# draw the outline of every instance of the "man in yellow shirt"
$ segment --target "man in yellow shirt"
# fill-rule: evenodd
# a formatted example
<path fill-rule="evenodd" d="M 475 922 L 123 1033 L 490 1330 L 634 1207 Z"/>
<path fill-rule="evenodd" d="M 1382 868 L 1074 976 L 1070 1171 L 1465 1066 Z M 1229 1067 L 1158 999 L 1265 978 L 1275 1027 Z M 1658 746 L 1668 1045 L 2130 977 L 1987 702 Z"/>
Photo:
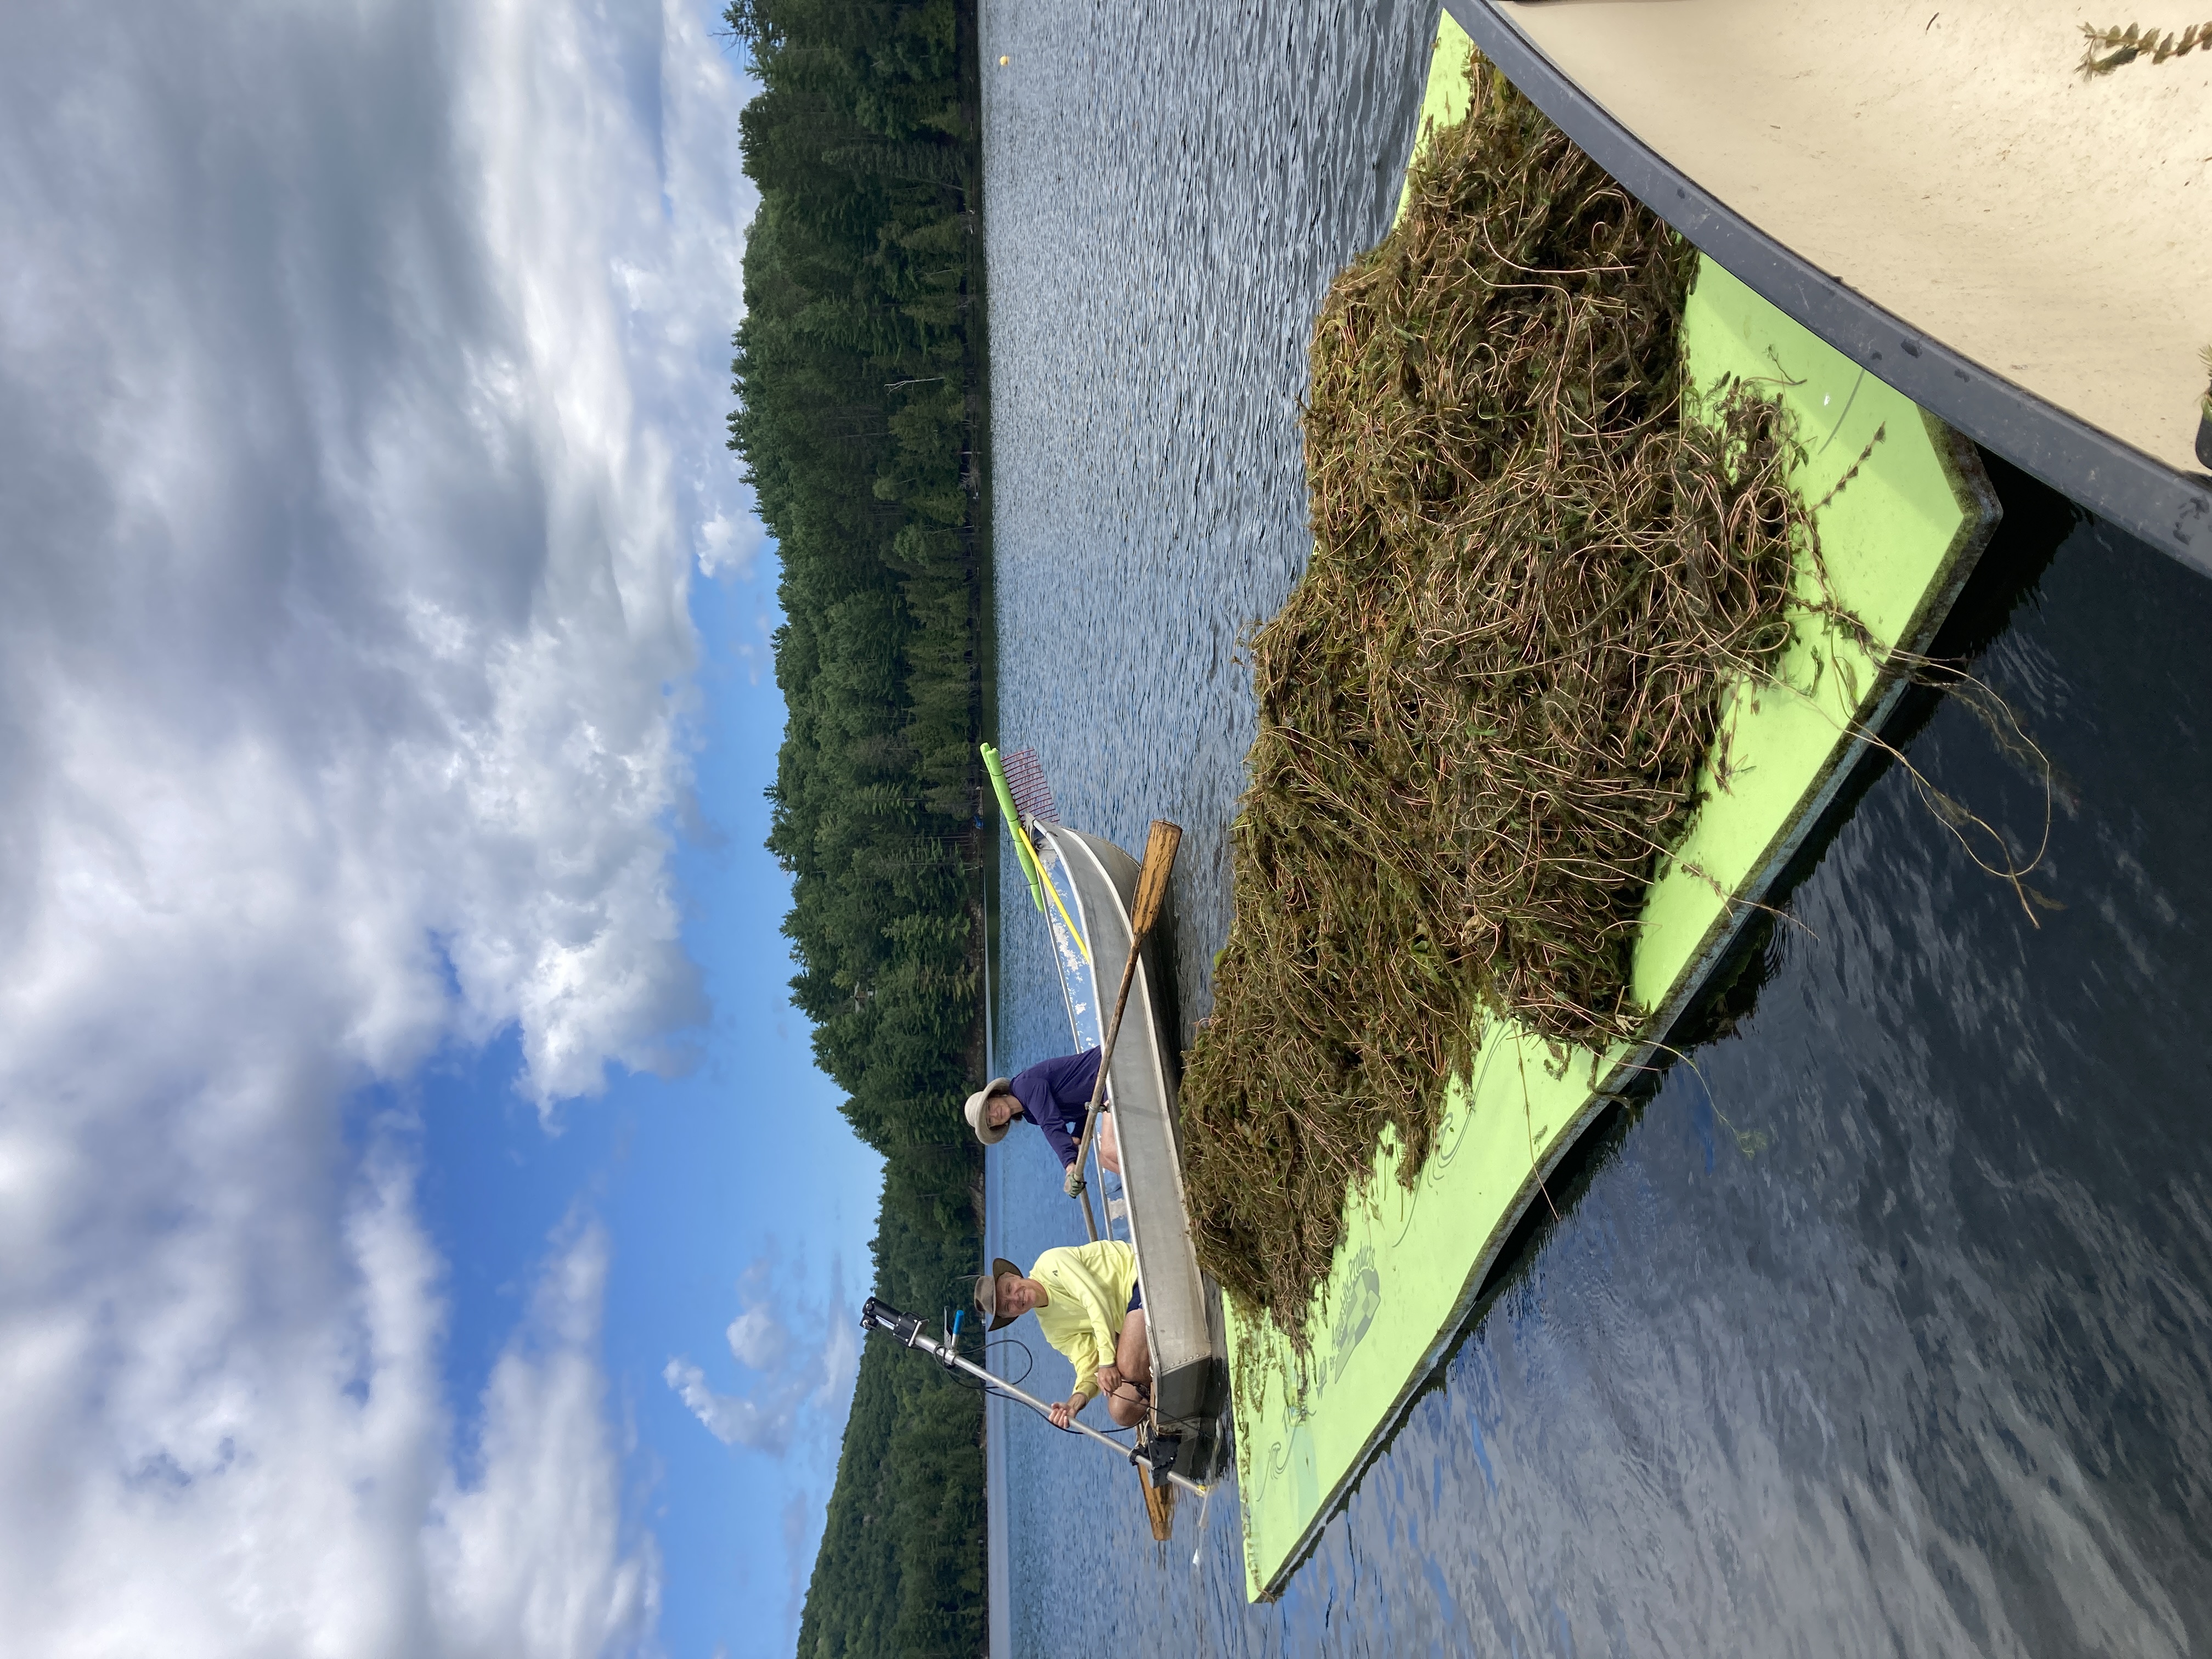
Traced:
<path fill-rule="evenodd" d="M 1133 1249 L 1122 1240 L 1103 1240 L 1082 1246 L 1051 1249 L 1040 1255 L 1027 1277 L 1007 1258 L 994 1258 L 991 1273 L 976 1280 L 975 1301 L 994 1331 L 1033 1311 L 1044 1336 L 1074 1367 L 1075 1388 L 1068 1400 L 1050 1408 L 1054 1425 L 1064 1429 L 1095 1395 L 1104 1394 L 1114 1424 L 1127 1428 L 1140 1421 L 1149 1405 L 1151 1368 L 1145 1316 Z"/>

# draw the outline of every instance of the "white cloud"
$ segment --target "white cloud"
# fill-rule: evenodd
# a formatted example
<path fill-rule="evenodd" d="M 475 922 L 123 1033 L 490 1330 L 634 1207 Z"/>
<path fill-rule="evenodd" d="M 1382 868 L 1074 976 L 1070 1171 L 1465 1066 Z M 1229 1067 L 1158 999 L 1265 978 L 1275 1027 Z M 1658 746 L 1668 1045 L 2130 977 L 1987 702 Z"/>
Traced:
<path fill-rule="evenodd" d="M 681 1356 L 668 1360 L 663 1378 L 710 1432 L 727 1445 L 781 1456 L 811 1422 L 842 1424 L 860 1358 L 859 1333 L 843 1295 L 842 1267 L 833 1262 L 827 1296 L 817 1301 L 806 1292 L 804 1269 L 787 1267 L 772 1250 L 754 1261 L 738 1283 L 742 1310 L 724 1333 L 733 1359 L 755 1376 L 744 1394 L 717 1393 L 699 1365 Z M 809 1334 L 803 1339 L 791 1328 L 795 1320 Z"/>
<path fill-rule="evenodd" d="M 556 1249 L 521 1330 L 498 1361 L 465 1437 L 476 1443 L 465 1476 L 448 1453 L 453 1429 L 440 1396 L 438 1263 L 413 1220 L 406 1170 L 389 1158 L 374 1159 L 345 1206 L 336 1251 L 308 1276 L 333 1302 L 321 1321 L 240 1321 L 240 1278 L 217 1228 L 193 1224 L 169 1236 L 170 1270 L 151 1286 L 111 1276 L 116 1304 L 49 1319 L 33 1341 L 20 1319 L 8 1324 L 12 1415 L 25 1431 L 8 1436 L 6 1591 L 10 1648 L 25 1652 L 272 1655 L 575 1656 L 641 1650 L 658 1609 L 658 1561 L 651 1538 L 623 1536 L 620 1462 L 606 1423 L 598 1351 L 606 1243 L 588 1228 Z"/>
<path fill-rule="evenodd" d="M 748 1308 L 726 1328 L 726 1340 L 733 1356 L 739 1363 L 757 1371 L 772 1372 L 781 1365 L 791 1349 L 791 1335 L 774 1311 L 766 1305 Z"/>
<path fill-rule="evenodd" d="M 481 1479 L 465 1486 L 447 1478 L 441 1485 L 426 1545 L 434 1612 L 448 1653 L 494 1656 L 519 1652 L 581 1656 L 635 1650 L 650 1632 L 659 1598 L 659 1562 L 649 1536 L 626 1551 L 621 1534 L 619 1468 L 603 1420 L 605 1383 L 595 1357 L 606 1268 L 605 1237 L 589 1229 L 558 1260 L 540 1291 L 523 1340 L 501 1356 L 484 1395 Z"/>
<path fill-rule="evenodd" d="M 347 1139 L 346 1103 L 450 1045 L 520 1031 L 523 1091 L 548 1115 L 622 1066 L 669 1068 L 700 1002 L 668 870 L 671 820 L 685 805 L 692 527 L 744 514 L 720 427 L 745 198 L 735 154 L 738 85 L 689 9 L 653 1 L 372 0 L 337 8 L 298 0 L 128 0 L 103 9 L 33 8 L 0 32 L 0 1626 L 21 1651 L 381 1655 L 599 1653 L 647 1642 L 658 1593 L 651 1540 L 623 1538 L 595 1334 L 605 1245 L 587 1233 L 562 1249 L 523 1336 L 500 1363 L 460 1462 L 440 1390 L 441 1267 L 417 1226 L 405 1170 Z"/>
<path fill-rule="evenodd" d="M 779 1454 L 787 1447 L 794 1419 L 793 1401 L 772 1400 L 767 1405 L 743 1396 L 718 1394 L 712 1389 L 702 1370 L 688 1360 L 672 1358 L 664 1369 L 664 1378 L 710 1433 L 727 1445 Z"/>
<path fill-rule="evenodd" d="M 702 574 L 711 578 L 749 579 L 752 574 L 757 557 L 766 535 L 757 519 L 748 516 L 734 519 L 726 513 L 718 513 L 701 526 L 697 533 L 697 562 Z"/>

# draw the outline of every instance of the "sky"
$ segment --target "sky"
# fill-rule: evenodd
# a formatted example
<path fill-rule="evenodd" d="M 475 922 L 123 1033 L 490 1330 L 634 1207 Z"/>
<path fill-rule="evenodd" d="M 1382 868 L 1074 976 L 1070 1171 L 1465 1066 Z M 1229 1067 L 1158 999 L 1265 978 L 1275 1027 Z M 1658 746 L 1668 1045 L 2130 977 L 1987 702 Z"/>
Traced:
<path fill-rule="evenodd" d="M 342 1656 L 788 1655 L 849 1400 L 880 1165 L 848 1132 L 786 995 L 787 879 L 761 846 L 782 714 L 769 659 L 776 567 L 723 431 L 749 189 L 735 126 L 750 85 L 697 0 L 120 0 L 0 9 L 0 1627 L 21 1653 Z"/>

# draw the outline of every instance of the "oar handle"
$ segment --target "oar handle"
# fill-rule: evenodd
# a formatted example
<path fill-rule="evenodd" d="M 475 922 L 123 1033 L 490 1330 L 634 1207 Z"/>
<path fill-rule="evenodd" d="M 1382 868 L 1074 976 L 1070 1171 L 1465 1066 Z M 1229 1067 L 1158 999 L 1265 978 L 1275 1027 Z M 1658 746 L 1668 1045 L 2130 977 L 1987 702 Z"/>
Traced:
<path fill-rule="evenodd" d="M 1182 833 L 1178 824 L 1157 819 L 1152 823 L 1132 908 L 1130 946 L 1110 1018 L 1104 1031 L 1098 1068 L 1074 1165 L 1087 1232 L 1092 1243 L 1100 1237 L 1082 1179 L 1099 1120 L 1110 1061 L 1143 946 L 1163 908 L 1174 861 Z"/>

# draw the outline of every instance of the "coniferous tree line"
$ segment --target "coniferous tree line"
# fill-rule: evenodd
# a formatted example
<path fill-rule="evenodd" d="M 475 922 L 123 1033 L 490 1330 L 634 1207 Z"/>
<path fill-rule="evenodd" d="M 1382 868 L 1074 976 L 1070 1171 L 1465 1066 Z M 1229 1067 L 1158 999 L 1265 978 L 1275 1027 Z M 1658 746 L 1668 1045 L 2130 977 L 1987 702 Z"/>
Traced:
<path fill-rule="evenodd" d="M 873 1253 L 878 1291 L 898 1305 L 934 1316 L 980 1249 L 977 1153 L 956 1110 L 979 1060 L 981 828 L 978 817 L 983 578 L 976 446 L 981 428 L 982 336 L 974 0 L 735 0 L 724 15 L 763 88 L 741 116 L 744 163 L 762 197 L 747 241 L 731 431 L 782 562 L 775 669 L 787 708 L 769 845 L 793 876 L 793 1002 L 813 1022 L 816 1059 L 848 1095 L 843 1109 L 856 1131 L 886 1158 L 886 1187 Z M 882 1344 L 865 1350 L 825 1534 L 801 1620 L 801 1656 L 975 1654 L 984 1644 L 981 1403 L 935 1368 Z"/>
<path fill-rule="evenodd" d="M 922 1358 L 881 1338 L 865 1345 L 824 1530 L 808 1590 L 796 1650 L 801 1659 L 867 1659 L 888 1655 L 975 1659 L 986 1648 L 985 1514 L 980 1396 Z M 973 1233 L 948 1226 L 934 1212 L 941 1188 L 927 1170 L 895 1156 L 888 1164 L 885 1198 L 872 1250 L 878 1292 L 902 1310 L 935 1320 L 957 1279 L 975 1272 Z"/>

